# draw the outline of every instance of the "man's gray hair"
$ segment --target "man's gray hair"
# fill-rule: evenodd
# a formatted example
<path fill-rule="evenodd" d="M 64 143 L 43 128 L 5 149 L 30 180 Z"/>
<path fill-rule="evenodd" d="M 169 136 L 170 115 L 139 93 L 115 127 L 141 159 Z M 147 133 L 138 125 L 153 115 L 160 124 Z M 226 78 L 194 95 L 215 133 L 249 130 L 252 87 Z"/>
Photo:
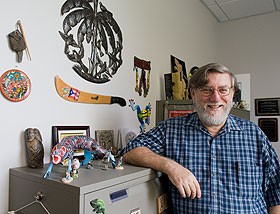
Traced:
<path fill-rule="evenodd" d="M 225 66 L 219 63 L 210 63 L 208 64 L 203 66 L 196 70 L 194 74 L 191 77 L 189 83 L 189 87 L 192 88 L 199 88 L 203 87 L 208 84 L 209 81 L 208 74 L 213 73 L 228 73 L 230 76 L 232 84 L 231 87 L 233 87 L 235 92 L 239 89 L 238 88 L 237 80 L 233 73 Z"/>

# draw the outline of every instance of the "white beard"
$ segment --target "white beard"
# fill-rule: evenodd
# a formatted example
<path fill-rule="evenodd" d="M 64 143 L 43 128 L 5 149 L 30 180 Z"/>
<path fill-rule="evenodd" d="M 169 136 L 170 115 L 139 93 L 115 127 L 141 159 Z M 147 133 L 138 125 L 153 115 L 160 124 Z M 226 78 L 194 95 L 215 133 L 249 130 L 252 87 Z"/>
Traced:
<path fill-rule="evenodd" d="M 208 126 L 218 126 L 224 123 L 226 120 L 233 105 L 232 100 L 228 105 L 217 103 L 209 103 L 202 106 L 198 104 L 197 103 L 195 99 L 194 101 L 195 107 L 199 117 L 202 123 Z M 209 114 L 206 110 L 208 104 L 215 104 L 222 105 L 224 106 L 224 110 L 222 114 L 223 115 L 216 116 L 216 114 Z"/>

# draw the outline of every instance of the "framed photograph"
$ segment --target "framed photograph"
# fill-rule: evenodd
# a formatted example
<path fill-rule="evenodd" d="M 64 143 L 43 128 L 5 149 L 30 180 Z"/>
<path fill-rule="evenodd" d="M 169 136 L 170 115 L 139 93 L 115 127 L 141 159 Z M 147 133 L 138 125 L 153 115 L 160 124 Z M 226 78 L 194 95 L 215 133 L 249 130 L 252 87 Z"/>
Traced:
<path fill-rule="evenodd" d="M 100 145 L 104 148 L 106 149 L 110 149 L 113 148 L 114 144 L 114 131 L 112 130 L 96 130 L 95 133 L 96 140 L 99 144 Z"/>
<path fill-rule="evenodd" d="M 271 142 L 278 142 L 278 119 L 276 118 L 259 118 L 258 120 L 258 124 L 259 126 L 267 136 Z"/>
<path fill-rule="evenodd" d="M 67 136 L 80 135 L 90 136 L 90 127 L 88 126 L 52 126 L 52 148 L 58 143 L 65 137 Z"/>
<path fill-rule="evenodd" d="M 255 115 L 258 116 L 269 116 L 280 115 L 280 98 L 264 98 L 262 99 L 255 99 Z"/>

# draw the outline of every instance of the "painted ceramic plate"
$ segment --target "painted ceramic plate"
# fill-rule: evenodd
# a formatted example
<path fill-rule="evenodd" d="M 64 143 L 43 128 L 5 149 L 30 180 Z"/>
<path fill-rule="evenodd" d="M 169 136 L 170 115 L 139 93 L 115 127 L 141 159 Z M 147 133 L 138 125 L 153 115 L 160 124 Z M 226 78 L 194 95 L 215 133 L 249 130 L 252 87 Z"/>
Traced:
<path fill-rule="evenodd" d="M 31 84 L 30 80 L 26 74 L 19 70 L 14 69 L 6 71 L 3 75 L 2 75 L 0 80 L 1 84 L 0 89 L 1 87 L 1 91 L 6 98 L 12 101 L 17 102 L 21 101 L 25 99 L 29 96 L 31 88 Z"/>

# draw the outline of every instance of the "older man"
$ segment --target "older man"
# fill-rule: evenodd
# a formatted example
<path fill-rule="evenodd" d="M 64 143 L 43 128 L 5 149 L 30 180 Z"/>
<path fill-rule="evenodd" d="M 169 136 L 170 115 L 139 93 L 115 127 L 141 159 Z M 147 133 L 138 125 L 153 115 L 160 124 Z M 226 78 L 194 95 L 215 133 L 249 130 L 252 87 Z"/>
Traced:
<path fill-rule="evenodd" d="M 247 214 L 252 213 L 280 213 L 280 166 L 278 157 L 265 134 L 252 122 L 241 119 L 229 114 L 232 107 L 233 94 L 238 88 L 235 76 L 224 66 L 218 63 L 211 63 L 198 69 L 190 80 L 191 93 L 196 112 L 184 117 L 175 117 L 162 122 L 148 132 L 139 136 L 127 145 L 124 157 L 125 161 L 134 164 L 149 167 L 167 174 L 170 181 L 169 186 L 174 213 L 179 214 L 196 213 L 194 214 L 215 213 Z"/>

